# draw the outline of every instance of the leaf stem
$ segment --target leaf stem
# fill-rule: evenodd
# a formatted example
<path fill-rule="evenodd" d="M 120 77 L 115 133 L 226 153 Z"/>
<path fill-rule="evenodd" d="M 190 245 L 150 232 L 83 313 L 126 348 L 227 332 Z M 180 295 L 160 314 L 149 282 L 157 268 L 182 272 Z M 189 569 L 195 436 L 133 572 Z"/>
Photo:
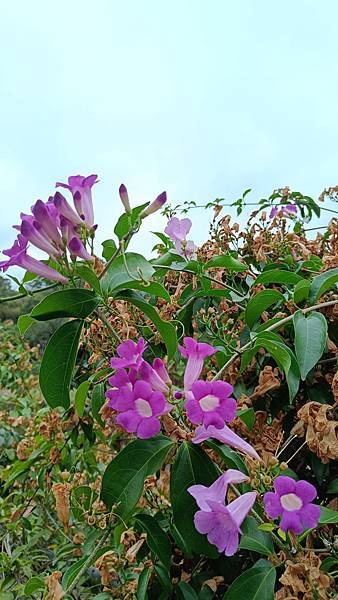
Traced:
<path fill-rule="evenodd" d="M 93 550 L 90 554 L 78 573 L 72 582 L 65 591 L 68 595 L 72 591 L 79 581 L 83 574 L 91 564 L 97 552 L 104 544 L 108 538 L 111 532 L 111 526 L 109 526 L 99 542 L 95 545 Z"/>

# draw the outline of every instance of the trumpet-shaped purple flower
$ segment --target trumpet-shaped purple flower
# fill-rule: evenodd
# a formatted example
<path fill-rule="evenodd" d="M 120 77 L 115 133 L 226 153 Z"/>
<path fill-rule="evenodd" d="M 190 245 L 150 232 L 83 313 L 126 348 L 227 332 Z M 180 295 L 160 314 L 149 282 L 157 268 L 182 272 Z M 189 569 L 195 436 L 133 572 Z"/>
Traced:
<path fill-rule="evenodd" d="M 74 210 L 70 205 L 66 199 L 61 193 L 57 191 L 54 196 L 54 204 L 60 215 L 63 217 L 74 226 L 78 225 L 83 227 L 84 221 L 80 217 Z"/>
<path fill-rule="evenodd" d="M 221 381 L 210 382 L 199 380 L 192 385 L 189 397 L 185 404 L 187 415 L 191 422 L 195 424 L 202 424 L 206 427 L 212 425 L 218 428 L 222 428 L 225 421 L 230 422 L 235 418 L 237 404 L 235 399 L 231 397 L 234 388 L 228 383 Z"/>
<path fill-rule="evenodd" d="M 172 217 L 168 222 L 164 230 L 164 231 L 169 237 L 173 242 L 181 242 L 186 240 L 186 237 L 189 232 L 191 228 L 192 224 L 191 220 L 188 218 L 181 219 L 181 220 L 176 217 Z"/>
<path fill-rule="evenodd" d="M 125 406 L 124 401 L 125 403 L 124 393 L 125 389 L 132 391 L 133 387 L 137 380 L 138 376 L 138 372 L 136 368 L 131 368 L 128 373 L 125 369 L 118 370 L 114 375 L 109 378 L 109 383 L 112 387 L 106 391 L 105 395 L 108 399 L 108 406 L 113 409 L 119 411 L 123 411 Z"/>
<path fill-rule="evenodd" d="M 273 206 L 270 213 L 269 218 L 272 219 L 277 215 L 280 210 L 284 215 L 289 216 L 296 215 L 298 210 L 296 205 L 294 204 L 286 204 L 288 205 L 284 205 L 280 208 L 276 206 Z"/>
<path fill-rule="evenodd" d="M 225 425 L 220 429 L 211 424 L 208 427 L 201 426 L 196 428 L 195 432 L 195 436 L 192 441 L 193 443 L 198 444 L 208 439 L 213 438 L 250 456 L 258 460 L 261 460 L 255 449 L 249 444 Z"/>
<path fill-rule="evenodd" d="M 143 338 L 140 338 L 136 345 L 133 340 L 129 339 L 122 343 L 117 347 L 117 352 L 120 357 L 115 357 L 111 359 L 111 367 L 114 369 L 126 368 L 131 367 L 135 367 L 139 368 L 143 360 L 142 356 L 145 350 L 145 342 Z"/>
<path fill-rule="evenodd" d="M 121 201 L 125 209 L 125 211 L 127 214 L 131 214 L 131 208 L 129 200 L 129 198 L 126 186 L 123 184 L 121 184 L 119 189 L 119 193 Z"/>
<path fill-rule="evenodd" d="M 168 384 L 172 383 L 171 382 L 162 360 L 156 358 L 152 366 L 145 361 L 142 362 L 139 369 L 139 374 L 141 379 L 149 383 L 154 391 L 159 391 L 165 394 L 169 392 Z M 156 367 L 154 365 L 156 361 Z"/>
<path fill-rule="evenodd" d="M 96 173 L 91 175 L 86 177 L 79 175 L 68 177 L 68 184 L 57 182 L 55 187 L 62 187 L 70 190 L 72 194 L 76 210 L 79 216 L 90 230 L 94 225 L 94 217 L 91 188 L 98 181 Z M 63 215 L 68 218 L 67 215 Z"/>
<path fill-rule="evenodd" d="M 56 208 L 53 203 L 49 201 L 45 203 L 41 200 L 37 200 L 35 204 L 31 208 L 31 209 L 36 221 L 40 226 L 41 232 L 58 247 L 62 246 L 62 239 L 58 229 L 60 226 L 60 221 L 59 214 Z"/>
<path fill-rule="evenodd" d="M 139 438 L 146 439 L 153 437 L 160 432 L 160 423 L 158 417 L 169 412 L 172 408 L 167 402 L 164 395 L 160 392 L 154 392 L 149 383 L 142 381 L 136 381 L 131 391 L 127 386 L 121 388 L 119 398 L 116 400 L 114 408 L 120 412 L 116 419 L 116 423 L 130 433 L 136 433 Z"/>
<path fill-rule="evenodd" d="M 41 224 L 37 221 L 32 220 L 24 217 L 21 224 L 20 230 L 22 235 L 30 242 L 38 248 L 44 251 L 50 256 L 54 257 L 60 255 L 60 250 L 53 245 L 44 234 Z"/>
<path fill-rule="evenodd" d="M 140 215 L 141 220 L 142 219 L 157 211 L 161 209 L 167 200 L 167 196 L 165 191 L 164 191 L 151 203 L 144 209 Z"/>
<path fill-rule="evenodd" d="M 94 257 L 89 254 L 86 250 L 82 242 L 79 237 L 75 236 L 68 242 L 68 247 L 73 258 L 78 257 L 86 261 L 93 261 Z"/>
<path fill-rule="evenodd" d="M 208 502 L 211 501 L 224 503 L 226 496 L 229 483 L 230 484 L 237 484 L 249 480 L 248 476 L 237 470 L 233 469 L 229 469 L 221 476 L 209 487 L 199 484 L 191 486 L 186 490 L 194 497 L 198 506 L 201 510 L 209 512 L 211 510 Z"/>
<path fill-rule="evenodd" d="M 219 552 L 224 552 L 225 556 L 230 556 L 234 555 L 238 548 L 239 542 L 239 535 L 241 532 L 240 526 L 254 505 L 257 496 L 256 492 L 247 492 L 225 506 L 221 503 L 213 500 L 206 500 L 209 509 L 208 511 L 202 510 L 196 512 L 194 518 L 194 523 L 198 532 L 202 534 L 207 534 L 208 541 L 216 546 Z"/>
<path fill-rule="evenodd" d="M 23 235 L 19 234 L 13 245 L 10 249 L 2 251 L 2 252 L 10 258 L 8 260 L 0 262 L 0 270 L 6 271 L 11 266 L 16 266 L 21 267 L 33 273 L 46 279 L 56 281 L 62 283 L 68 283 L 68 279 L 59 273 L 59 272 L 45 264 L 35 259 L 27 254 L 27 239 Z"/>
<path fill-rule="evenodd" d="M 196 258 L 196 253 L 197 247 L 194 243 L 193 241 L 189 240 L 187 241 L 179 241 L 175 242 L 175 247 L 176 251 L 179 255 L 183 256 L 188 260 L 192 260 Z"/>
<path fill-rule="evenodd" d="M 183 341 L 184 342 L 184 346 L 179 345 L 179 350 L 183 357 L 188 359 L 184 376 L 184 388 L 187 392 L 190 390 L 193 383 L 198 379 L 203 367 L 204 359 L 209 356 L 213 355 L 216 351 L 216 349 L 207 343 L 201 343 L 190 337 L 185 337 Z"/>
<path fill-rule="evenodd" d="M 287 476 L 278 476 L 273 483 L 275 492 L 268 492 L 264 495 L 263 500 L 266 512 L 269 517 L 273 519 L 281 517 L 280 528 L 284 531 L 290 531 L 296 534 L 301 534 L 305 529 L 316 527 L 320 516 L 320 507 L 312 502 L 315 498 L 317 494 L 316 488 L 311 484 L 304 480 L 297 481 Z"/>

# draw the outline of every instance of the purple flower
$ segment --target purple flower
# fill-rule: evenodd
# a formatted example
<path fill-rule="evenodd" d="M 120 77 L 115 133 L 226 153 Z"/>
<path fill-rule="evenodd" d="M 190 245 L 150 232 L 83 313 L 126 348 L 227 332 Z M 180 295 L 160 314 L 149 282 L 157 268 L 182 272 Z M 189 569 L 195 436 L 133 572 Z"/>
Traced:
<path fill-rule="evenodd" d="M 210 425 L 206 428 L 203 426 L 198 427 L 195 431 L 195 436 L 192 441 L 193 443 L 198 444 L 208 439 L 213 438 L 223 443 L 239 450 L 244 453 L 256 459 L 261 460 L 258 454 L 254 448 L 239 436 L 232 431 L 228 426 L 224 425 L 222 429 L 217 429 L 214 425 Z"/>
<path fill-rule="evenodd" d="M 139 374 L 141 379 L 149 383 L 154 391 L 159 391 L 165 394 L 169 393 L 169 389 L 167 383 L 171 383 L 167 372 L 162 361 L 159 359 L 155 359 L 154 363 L 158 361 L 163 364 L 156 363 L 156 367 L 152 366 L 145 361 L 142 362 L 139 369 Z"/>
<path fill-rule="evenodd" d="M 191 422 L 195 424 L 202 424 L 206 427 L 212 425 L 218 428 L 222 428 L 225 421 L 230 422 L 235 418 L 237 404 L 235 399 L 231 397 L 234 388 L 229 384 L 223 381 L 210 382 L 198 380 L 192 386 L 189 398 L 185 404 L 187 415 Z"/>
<path fill-rule="evenodd" d="M 83 220 L 79 216 L 73 209 L 69 204 L 66 199 L 61 193 L 57 191 L 54 196 L 54 204 L 58 211 L 61 216 L 65 218 L 71 223 L 75 226 L 78 225 L 83 226 L 84 224 Z"/>
<path fill-rule="evenodd" d="M 42 231 L 46 237 L 54 242 L 58 246 L 62 246 L 62 239 L 58 229 L 60 225 L 60 221 L 59 214 L 56 208 L 52 202 L 47 202 L 45 203 L 41 200 L 37 200 L 35 204 L 31 208 L 33 214 L 36 220 L 39 224 Z"/>
<path fill-rule="evenodd" d="M 68 279 L 59 273 L 59 272 L 45 264 L 27 255 L 27 240 L 23 235 L 19 234 L 13 245 L 10 249 L 2 251 L 5 255 L 9 256 L 9 260 L 0 262 L 0 269 L 6 271 L 11 266 L 19 266 L 37 275 L 49 280 L 60 282 L 65 284 L 68 283 Z"/>
<path fill-rule="evenodd" d="M 93 261 L 94 257 L 89 254 L 86 250 L 82 242 L 79 237 L 75 236 L 68 242 L 68 247 L 73 258 L 78 257 L 86 261 Z"/>
<path fill-rule="evenodd" d="M 194 518 L 194 523 L 198 532 L 202 534 L 207 534 L 207 538 L 210 543 L 216 545 L 219 552 L 224 552 L 225 556 L 230 556 L 234 555 L 238 548 L 239 542 L 239 535 L 241 532 L 240 526 L 254 505 L 257 496 L 256 492 L 247 492 L 227 505 L 227 506 L 213 500 L 206 500 L 209 507 L 209 511 L 201 510 L 196 512 Z"/>
<path fill-rule="evenodd" d="M 138 374 L 137 369 L 131 368 L 128 373 L 125 369 L 118 370 L 114 375 L 109 378 L 109 383 L 112 388 L 107 390 L 105 394 L 108 399 L 108 406 L 113 409 L 119 411 L 124 411 L 124 389 L 126 388 L 131 392 L 135 383 L 136 383 Z"/>
<path fill-rule="evenodd" d="M 131 391 L 127 386 L 120 388 L 120 395 L 115 404 L 115 410 L 119 410 L 120 412 L 116 419 L 116 423 L 130 433 L 136 433 L 138 438 L 147 439 L 152 437 L 159 433 L 160 429 L 160 423 L 158 417 L 170 411 L 171 407 L 166 401 L 165 396 L 160 392 L 154 392 L 149 383 L 142 381 L 137 381 Z"/>
<path fill-rule="evenodd" d="M 286 476 L 278 476 L 273 483 L 275 492 L 268 492 L 264 495 L 263 500 L 266 512 L 269 517 L 273 519 L 281 517 L 280 528 L 284 531 L 290 531 L 296 534 L 301 534 L 305 529 L 316 527 L 320 516 L 320 507 L 310 502 L 315 499 L 317 492 L 316 487 L 304 480 L 296 481 L 290 477 Z"/>
<path fill-rule="evenodd" d="M 167 196 L 165 191 L 164 190 L 151 204 L 150 202 L 149 206 L 144 209 L 140 215 L 141 220 L 142 219 L 159 210 L 160 210 L 165 203 L 167 199 Z"/>
<path fill-rule="evenodd" d="M 224 503 L 226 496 L 228 485 L 231 484 L 241 483 L 250 480 L 248 476 L 237 470 L 232 469 L 228 469 L 225 473 L 220 476 L 211 486 L 197 485 L 190 486 L 187 490 L 195 499 L 198 506 L 201 510 L 209 512 L 211 510 L 208 502 L 212 501 Z"/>
<path fill-rule="evenodd" d="M 184 342 L 184 346 L 179 345 L 178 348 L 183 357 L 187 358 L 188 360 L 185 371 L 184 378 L 184 387 L 186 391 L 190 390 L 192 385 L 198 378 L 202 370 L 204 361 L 205 358 L 214 354 L 217 350 L 209 344 L 197 342 L 195 339 L 189 337 L 185 337 L 183 341 Z"/>
<path fill-rule="evenodd" d="M 131 214 L 131 209 L 130 205 L 129 198 L 126 186 L 123 184 L 121 184 L 119 189 L 119 193 L 121 201 L 125 209 L 125 211 L 127 214 Z"/>
<path fill-rule="evenodd" d="M 272 219 L 278 214 L 279 210 L 285 215 L 288 216 L 296 215 L 298 210 L 296 205 L 294 204 L 289 204 L 285 205 L 282 205 L 280 209 L 276 206 L 273 206 L 270 213 L 269 218 Z"/>
<path fill-rule="evenodd" d="M 136 345 L 133 340 L 129 339 L 122 343 L 117 347 L 117 351 L 119 358 L 116 357 L 112 358 L 110 363 L 112 368 L 115 369 L 133 367 L 140 367 L 143 360 L 142 356 L 145 350 L 145 342 L 143 338 L 140 338 Z"/>
<path fill-rule="evenodd" d="M 79 175 L 68 177 L 68 184 L 57 182 L 56 187 L 61 187 L 69 189 L 72 193 L 75 207 L 79 216 L 90 230 L 94 224 L 94 218 L 92 198 L 91 188 L 97 181 L 97 174 L 93 174 L 86 177 Z M 67 215 L 63 215 L 68 218 Z"/>
<path fill-rule="evenodd" d="M 169 237 L 173 242 L 181 242 L 186 240 L 186 236 L 189 232 L 191 228 L 192 224 L 191 219 L 185 218 L 180 220 L 176 217 L 172 217 L 168 222 L 166 227 L 164 231 Z"/>
<path fill-rule="evenodd" d="M 22 235 L 30 242 L 35 246 L 40 249 L 47 253 L 51 257 L 60 256 L 60 250 L 53 245 L 44 234 L 41 224 L 37 221 L 24 217 L 21 224 L 20 229 Z"/>

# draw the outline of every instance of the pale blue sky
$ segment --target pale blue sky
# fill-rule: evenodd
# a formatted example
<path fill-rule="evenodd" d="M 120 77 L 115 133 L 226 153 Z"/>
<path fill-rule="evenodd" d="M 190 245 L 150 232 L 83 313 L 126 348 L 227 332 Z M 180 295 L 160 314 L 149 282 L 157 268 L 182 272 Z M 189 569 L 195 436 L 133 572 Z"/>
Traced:
<path fill-rule="evenodd" d="M 151 200 L 165 188 L 173 203 L 192 199 L 200 203 L 219 197 L 235 200 L 247 186 L 253 188 L 252 200 L 268 194 L 275 188 L 288 185 L 316 198 L 324 186 L 338 184 L 338 63 L 337 37 L 338 5 L 335 0 L 233 1 L 172 0 L 166 3 L 149 0 L 106 0 L 0 1 L 0 157 L 1 247 L 8 247 L 16 233 L 11 228 L 20 210 L 27 210 L 38 197 L 47 199 L 56 180 L 65 180 L 68 175 L 98 173 L 102 182 L 95 189 L 95 209 L 99 241 L 111 236 L 113 224 L 121 210 L 117 193 L 119 183 L 124 182 L 136 203 Z M 200 243 L 207 235 L 207 219 L 203 211 L 195 214 L 193 237 Z M 137 250 L 150 248 L 153 242 L 147 234 L 136 243 Z M 160 227 L 157 218 L 146 229 Z"/>

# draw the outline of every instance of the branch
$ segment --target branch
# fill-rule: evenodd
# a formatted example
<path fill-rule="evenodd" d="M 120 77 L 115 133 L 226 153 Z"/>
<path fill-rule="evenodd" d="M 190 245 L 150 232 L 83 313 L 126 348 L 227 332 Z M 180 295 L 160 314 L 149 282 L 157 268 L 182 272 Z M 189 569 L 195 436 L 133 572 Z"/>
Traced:
<path fill-rule="evenodd" d="M 47 290 L 57 287 L 58 284 L 52 284 L 50 285 L 40 289 L 34 290 L 27 292 L 27 294 L 20 294 L 6 297 L 0 298 L 0 304 L 6 302 L 13 301 L 29 296 L 39 293 L 41 293 Z"/>
<path fill-rule="evenodd" d="M 246 296 L 231 286 L 210 276 L 206 274 L 204 274 L 201 276 L 215 283 L 216 283 L 222 287 L 231 291 L 244 298 Z M 183 272 L 194 275 L 198 275 L 193 271 L 186 269 L 176 269 L 176 268 L 165 265 L 160 265 L 152 264 L 152 267 L 156 269 L 165 269 L 173 271 Z"/>
<path fill-rule="evenodd" d="M 72 582 L 65 591 L 67 595 L 72 591 L 79 581 L 83 574 L 90 566 L 97 552 L 104 544 L 108 538 L 111 532 L 111 526 L 109 526 L 104 534 L 98 543 L 94 547 L 93 551 L 92 551 L 83 565 L 77 575 Z"/>
<path fill-rule="evenodd" d="M 213 378 L 212 381 L 218 380 L 223 374 L 226 370 L 238 356 L 238 354 L 242 354 L 257 340 L 253 339 L 243 346 L 233 355 L 230 358 L 216 374 Z M 318 304 L 301 310 L 303 314 L 305 314 L 312 311 L 337 304 L 338 304 L 338 300 L 337 299 Z M 263 331 L 272 331 L 291 321 L 294 315 L 293 314 L 284 318 L 268 327 Z"/>

